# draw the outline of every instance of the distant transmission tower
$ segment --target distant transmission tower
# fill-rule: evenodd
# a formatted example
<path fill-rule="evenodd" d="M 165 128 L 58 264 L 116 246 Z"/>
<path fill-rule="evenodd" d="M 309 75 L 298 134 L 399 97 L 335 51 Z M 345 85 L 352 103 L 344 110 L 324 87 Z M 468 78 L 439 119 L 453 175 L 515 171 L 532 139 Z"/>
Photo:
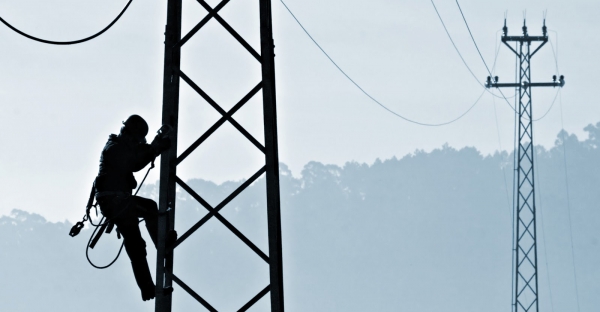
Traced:
<path fill-rule="evenodd" d="M 536 218 L 534 167 L 533 119 L 532 110 L 532 87 L 563 87 L 565 83 L 562 74 L 557 82 L 557 76 L 553 76 L 553 82 L 541 83 L 531 83 L 531 59 L 548 41 L 547 30 L 544 18 L 543 31 L 543 36 L 529 36 L 525 20 L 523 28 L 523 36 L 508 36 L 508 30 L 505 19 L 503 30 L 502 42 L 516 54 L 520 62 L 518 83 L 498 83 L 498 77 L 487 77 L 486 88 L 499 88 L 503 87 L 518 88 L 519 93 L 518 120 L 518 152 L 516 161 L 517 173 L 517 197 L 515 210 L 515 237 L 514 274 L 513 278 L 514 292 L 513 311 L 518 312 L 539 311 L 538 292 L 538 270 Z M 540 42 L 536 49 L 531 53 L 531 45 L 535 42 Z M 514 42 L 519 46 L 515 49 L 508 42 Z"/>
<path fill-rule="evenodd" d="M 165 33 L 165 47 L 163 109 L 162 122 L 172 126 L 172 147 L 161 156 L 159 211 L 159 228 L 157 248 L 157 293 L 155 305 L 155 312 L 170 312 L 172 307 L 172 295 L 161 291 L 175 282 L 180 288 L 174 291 L 186 292 L 199 303 L 198 310 L 217 311 L 208 301 L 186 284 L 187 276 L 176 276 L 173 272 L 173 255 L 177 249 L 171 252 L 166 248 L 166 237 L 175 227 L 176 197 L 176 185 L 178 185 L 202 205 L 209 212 L 178 239 L 175 248 L 181 244 L 210 219 L 214 217 L 266 262 L 269 267 L 270 283 L 262 289 L 257 289 L 254 297 L 243 299 L 246 303 L 237 311 L 246 311 L 270 292 L 271 312 L 284 312 L 279 178 L 274 59 L 274 44 L 272 34 L 271 0 L 258 0 L 260 19 L 260 48 L 260 54 L 237 33 L 218 13 L 231 1 L 221 0 L 214 8 L 204 0 L 196 0 L 208 13 L 187 35 L 181 37 L 182 0 L 168 0 L 167 21 Z M 261 77 L 257 77 L 257 84 L 230 110 L 226 111 L 180 69 L 181 47 L 211 20 L 215 20 L 245 48 L 261 66 Z M 226 123 L 230 123 L 259 150 L 265 155 L 263 166 L 231 194 L 214 208 L 182 180 L 176 174 L 177 166 L 221 126 Z M 268 230 L 268 254 L 261 250 L 221 215 L 219 211 L 229 203 L 262 175 L 266 176 L 266 191 Z M 178 130 L 180 78 L 193 89 L 220 114 L 221 118 L 180 155 L 176 155 Z M 264 146 L 238 123 L 233 116 L 241 107 L 262 90 L 262 115 L 264 119 Z M 257 14 L 253 10 L 247 14 Z"/>

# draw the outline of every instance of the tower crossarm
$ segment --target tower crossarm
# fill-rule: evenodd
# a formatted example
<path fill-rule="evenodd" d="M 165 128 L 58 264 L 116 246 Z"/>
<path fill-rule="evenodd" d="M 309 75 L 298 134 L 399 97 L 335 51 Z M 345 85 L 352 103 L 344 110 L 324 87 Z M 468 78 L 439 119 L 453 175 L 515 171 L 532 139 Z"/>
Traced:
<path fill-rule="evenodd" d="M 555 79 L 551 82 L 546 82 L 532 83 L 525 81 L 522 84 L 518 83 L 504 83 L 492 82 L 491 76 L 489 76 L 485 84 L 486 88 L 504 88 L 533 87 L 563 87 L 565 84 L 564 76 L 561 76 L 559 82 Z"/>

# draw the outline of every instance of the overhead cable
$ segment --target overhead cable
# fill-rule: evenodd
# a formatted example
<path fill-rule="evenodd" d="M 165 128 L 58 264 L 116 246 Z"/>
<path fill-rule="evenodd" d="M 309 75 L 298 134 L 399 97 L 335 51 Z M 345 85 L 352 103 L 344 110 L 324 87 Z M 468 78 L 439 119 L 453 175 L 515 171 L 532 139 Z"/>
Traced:
<path fill-rule="evenodd" d="M 91 36 L 82 39 L 71 41 L 55 41 L 47 40 L 35 37 L 24 32 L 20 30 L 13 26 L 1 17 L 0 16 L 0 21 L 12 30 L 21 35 L 29 39 L 39 42 L 47 44 L 56 45 L 72 45 L 82 43 L 93 39 L 101 35 L 112 27 L 121 17 L 126 11 L 132 2 L 134 0 L 130 0 L 123 9 L 115 19 L 107 26 L 103 29 L 97 33 Z"/>
<path fill-rule="evenodd" d="M 463 113 L 457 117 L 449 121 L 441 123 L 426 123 L 410 119 L 400 114 L 395 112 L 380 102 L 368 93 L 343 70 L 329 55 L 317 42 L 310 34 L 298 19 L 293 13 L 283 0 L 279 0 L 284 6 L 297 23 L 311 40 L 340 72 L 353 84 L 365 95 L 374 102 L 390 113 L 406 121 L 417 125 L 434 127 L 435 126 L 442 126 L 447 125 L 453 123 L 457 121 L 469 113 L 479 102 L 481 98 L 482 98 L 486 91 L 483 91 L 474 103 Z"/>
<path fill-rule="evenodd" d="M 546 235 L 545 230 L 546 224 L 544 220 L 544 206 L 542 200 L 543 197 L 541 193 L 542 188 L 540 175 L 538 170 L 539 164 L 538 159 L 537 150 L 535 146 L 533 146 L 534 152 L 533 151 L 535 163 L 534 174 L 534 178 L 537 184 L 537 192 L 536 192 L 541 219 L 541 233 L 542 239 L 544 246 L 544 256 L 548 286 L 550 302 L 551 312 L 554 312 L 554 302 L 552 292 L 551 282 L 551 278 L 548 261 L 548 254 L 547 252 L 548 246 L 546 242 Z"/>
<path fill-rule="evenodd" d="M 494 69 L 493 67 L 491 72 L 481 53 L 471 31 L 467 21 L 459 4 L 457 0 L 456 1 L 457 5 L 461 14 L 468 31 L 473 42 L 481 59 L 485 66 L 490 76 L 493 76 L 492 72 Z M 540 120 L 544 118 L 552 109 L 557 99 L 559 93 L 558 89 L 550 106 L 546 112 L 539 118 L 532 120 L 535 122 Z M 554 46 L 550 40 L 552 47 L 553 54 L 555 59 L 556 69 L 558 73 L 558 62 L 556 54 L 554 50 Z M 504 98 L 509 106 L 516 112 L 516 109 L 509 103 L 507 98 L 499 88 L 498 91 L 502 94 L 502 98 Z M 495 61 L 494 66 L 495 68 Z"/>
<path fill-rule="evenodd" d="M 466 19 L 458 2 L 458 0 L 456 0 L 456 3 L 458 7 L 466 26 L 472 40 L 478 52 L 480 57 L 484 64 L 490 76 L 492 76 L 492 72 L 490 70 L 481 53 L 469 27 Z M 498 89 L 498 90 L 509 106 L 516 112 L 516 108 L 512 106 L 505 95 L 503 94 L 502 90 Z"/>
<path fill-rule="evenodd" d="M 580 310 L 578 283 L 576 267 L 576 259 L 575 254 L 574 247 L 571 210 L 570 199 L 570 194 L 569 181 L 567 161 L 566 142 L 567 142 L 566 132 L 564 129 L 563 111 L 562 100 L 562 94 L 560 94 L 560 109 L 561 117 L 562 139 L 563 155 L 565 175 L 566 196 L 568 213 L 569 231 L 571 247 L 571 253 L 573 264 L 573 274 L 574 278 L 575 288 L 577 307 L 577 311 L 579 312 Z"/>
<path fill-rule="evenodd" d="M 502 97 L 495 94 L 486 88 L 481 82 L 468 65 L 455 43 L 446 26 L 433 0 L 431 0 L 431 2 L 442 25 L 445 31 L 455 50 L 458 54 L 463 63 L 472 76 L 478 84 L 488 92 L 495 97 L 502 98 Z"/>
<path fill-rule="evenodd" d="M 550 106 L 544 114 L 539 118 L 532 120 L 534 121 L 538 121 L 542 119 L 547 116 L 549 112 L 553 109 L 554 105 L 561 90 L 561 88 L 559 88 L 556 93 L 554 98 Z M 555 52 L 555 48 L 553 42 L 552 44 L 552 40 L 549 40 L 552 50 L 555 62 L 556 70 L 556 75 L 560 74 L 559 73 L 558 60 L 557 56 L 557 52 Z M 557 43 L 556 50 L 558 50 L 558 35 L 556 31 L 554 31 L 556 34 L 557 39 Z"/>

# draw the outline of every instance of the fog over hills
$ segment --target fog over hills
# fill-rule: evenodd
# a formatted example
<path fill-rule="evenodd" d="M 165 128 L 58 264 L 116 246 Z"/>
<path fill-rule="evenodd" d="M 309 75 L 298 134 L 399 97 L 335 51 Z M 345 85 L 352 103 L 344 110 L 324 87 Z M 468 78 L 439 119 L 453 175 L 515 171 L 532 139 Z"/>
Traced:
<path fill-rule="evenodd" d="M 314 162 L 307 163 L 299 177 L 295 176 L 281 163 L 281 193 L 286 311 L 334 311 L 509 312 L 511 300 L 511 224 L 513 155 L 504 152 L 485 156 L 473 148 L 456 149 L 443 146 L 430 152 L 417 151 L 400 159 L 393 158 L 369 164 L 349 162 L 342 167 Z M 565 133 L 558 134 L 554 148 L 536 148 L 540 310 L 545 311 L 577 311 L 574 267 L 581 311 L 596 311 L 600 309 L 599 227 L 600 223 L 600 127 L 599 123 L 585 128 L 589 137 L 581 138 Z M 12 214 L 0 218 L 0 278 L 0 311 L 153 311 L 153 303 L 142 302 L 125 254 L 108 270 L 96 270 L 87 263 L 84 250 L 91 231 L 87 229 L 74 239 L 67 235 L 72 224 L 68 222 L 50 223 L 40 215 L 28 213 L 28 207 L 14 207 Z M 175 273 L 219 311 L 235 311 L 268 284 L 268 266 L 214 217 L 175 250 Z M 222 210 L 222 214 L 261 249 L 267 253 L 266 212 L 263 177 Z M 176 228 L 181 235 L 207 212 L 184 191 L 179 189 Z M 228 195 L 243 181 L 219 184 L 194 178 L 187 183 L 213 206 Z M 102 238 L 97 248 L 91 251 L 91 259 L 101 264 L 108 263 L 117 251 L 121 242 L 112 234 Z M 175 286 L 173 311 L 205 311 L 182 288 Z M 249 311 L 268 311 L 269 303 L 266 296 Z M 143 195 L 156 198 L 157 184 L 142 188 Z M 153 266 L 156 254 L 149 249 L 149 263 Z M 572 220 L 572 246 L 569 223 L 569 206 Z"/>

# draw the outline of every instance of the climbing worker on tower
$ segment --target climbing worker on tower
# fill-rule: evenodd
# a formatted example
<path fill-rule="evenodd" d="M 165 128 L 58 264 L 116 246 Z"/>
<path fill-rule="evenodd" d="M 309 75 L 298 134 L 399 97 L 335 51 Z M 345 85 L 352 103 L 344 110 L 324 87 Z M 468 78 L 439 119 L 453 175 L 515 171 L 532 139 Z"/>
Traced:
<path fill-rule="evenodd" d="M 131 115 L 123 124 L 118 135 L 111 134 L 101 154 L 99 172 L 95 182 L 96 198 L 102 213 L 108 221 L 115 224 L 119 233 L 123 236 L 125 249 L 131 261 L 134 276 L 144 301 L 153 299 L 155 295 L 155 286 L 151 275 L 146 257 L 146 244 L 142 237 L 138 224 L 140 218 L 144 218 L 147 230 L 155 246 L 157 242 L 158 228 L 158 206 L 153 200 L 132 195 L 132 190 L 138 186 L 133 173 L 141 170 L 164 151 L 170 148 L 171 144 L 169 137 L 157 135 L 151 143 L 147 144 L 145 138 L 148 132 L 148 126 L 145 120 L 137 115 Z"/>

